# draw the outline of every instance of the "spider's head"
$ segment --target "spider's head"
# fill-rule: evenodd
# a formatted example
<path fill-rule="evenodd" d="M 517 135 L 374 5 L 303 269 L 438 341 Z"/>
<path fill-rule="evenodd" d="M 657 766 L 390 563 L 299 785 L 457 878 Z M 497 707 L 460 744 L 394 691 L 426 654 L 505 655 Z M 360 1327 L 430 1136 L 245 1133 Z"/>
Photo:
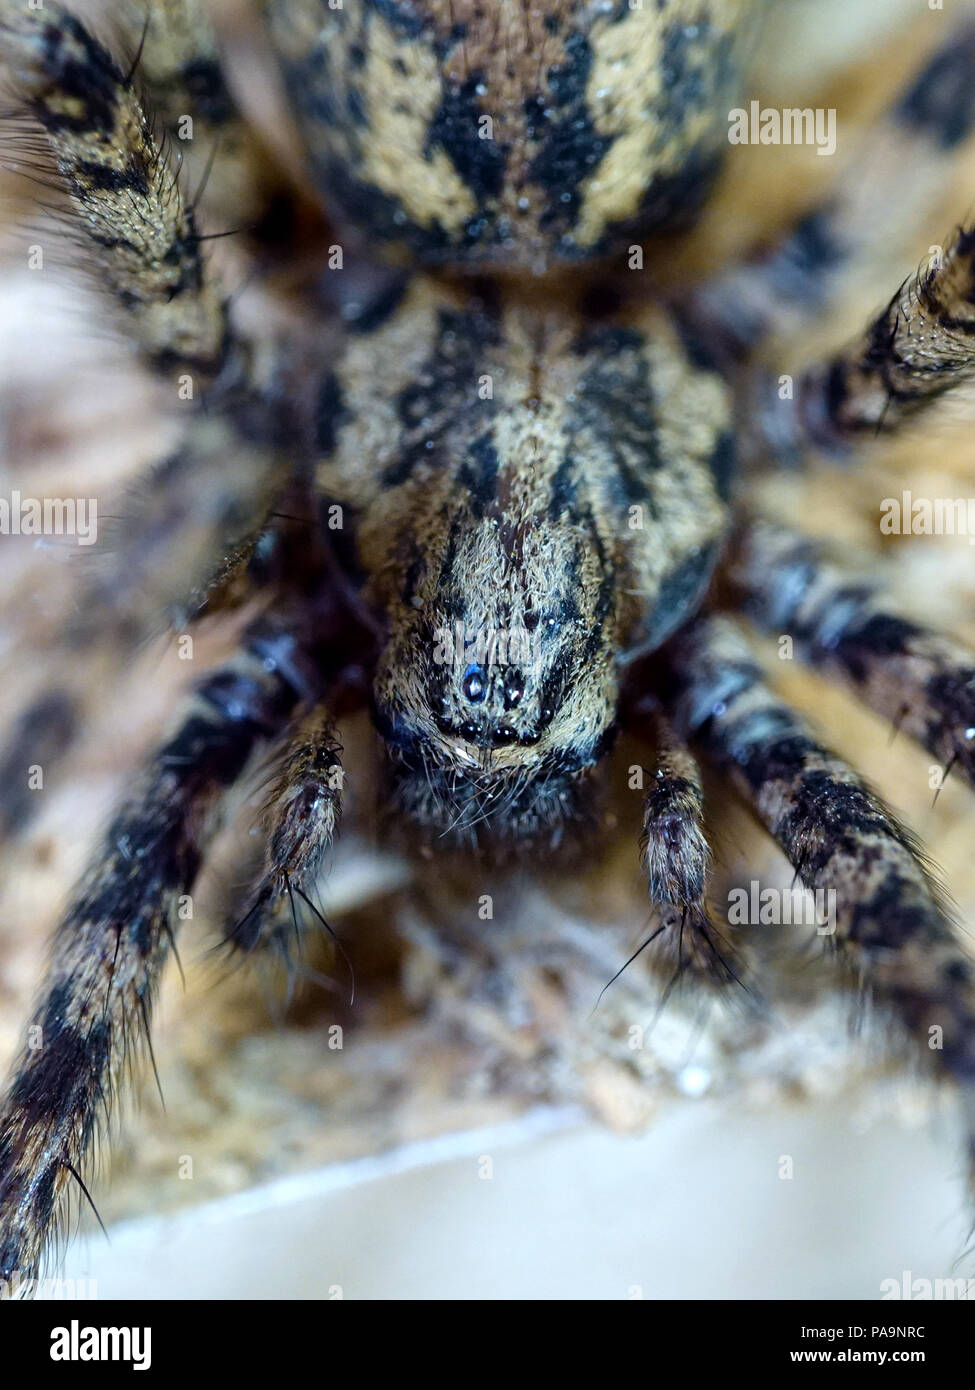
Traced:
<path fill-rule="evenodd" d="M 566 824 L 578 823 L 587 797 L 586 776 L 610 745 L 617 702 L 615 593 L 590 538 L 545 521 L 511 534 L 492 517 L 456 532 L 446 525 L 442 546 L 432 545 L 417 561 L 406 592 L 394 607 L 391 635 L 379 664 L 375 687 L 375 718 L 392 756 L 394 807 L 430 830 L 463 841 L 559 843 Z"/>

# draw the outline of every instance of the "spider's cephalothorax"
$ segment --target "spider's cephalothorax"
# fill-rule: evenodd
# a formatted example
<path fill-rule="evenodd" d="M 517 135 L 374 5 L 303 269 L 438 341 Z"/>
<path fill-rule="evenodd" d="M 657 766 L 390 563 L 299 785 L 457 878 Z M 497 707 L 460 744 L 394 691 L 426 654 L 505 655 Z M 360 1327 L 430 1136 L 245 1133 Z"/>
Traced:
<path fill-rule="evenodd" d="M 353 335 L 346 353 L 320 389 L 328 405 L 319 488 L 354 509 L 358 567 L 368 576 L 367 594 L 390 626 L 375 680 L 375 718 L 395 758 L 397 804 L 437 830 L 467 835 L 473 823 L 499 838 L 556 840 L 578 813 L 578 777 L 606 752 L 617 717 L 620 659 L 636 648 L 655 647 L 693 611 L 713 569 L 723 528 L 731 459 L 730 412 L 721 379 L 691 366 L 665 314 L 651 306 L 603 322 L 588 320 L 575 307 L 511 290 L 458 290 L 420 278 L 365 331 Z"/>
<path fill-rule="evenodd" d="M 265 600 L 234 658 L 208 677 L 116 816 L 59 929 L 32 1036 L 0 1114 L 0 1281 L 35 1269 L 69 1180 L 76 1178 L 151 1001 L 177 922 L 234 787 L 269 744 L 282 756 L 266 805 L 264 862 L 227 941 L 242 953 L 283 947 L 280 905 L 306 903 L 338 825 L 343 777 L 332 713 L 364 686 L 359 669 L 371 663 L 375 720 L 392 756 L 392 801 L 428 831 L 552 847 L 585 811 L 584 783 L 624 716 L 655 744 L 644 812 L 644 860 L 659 930 L 676 958 L 732 979 L 709 916 L 702 784 L 690 739 L 734 784 L 810 888 L 836 894 L 833 940 L 943 1072 L 975 1096 L 975 982 L 972 965 L 910 836 L 871 790 L 771 688 L 729 609 L 737 607 L 839 679 L 938 758 L 975 781 L 975 657 L 960 644 L 909 621 L 800 537 L 728 505 L 737 445 L 752 471 L 881 440 L 975 372 L 975 233 L 963 230 L 849 345 L 781 382 L 757 356 L 774 330 L 813 321 L 876 234 L 868 209 L 895 193 L 901 207 L 975 127 L 975 26 L 957 28 L 898 100 L 862 160 L 780 242 L 664 309 L 624 276 L 619 242 L 687 216 L 700 201 L 724 140 L 749 18 L 762 7 L 740 0 L 378 0 L 267 0 L 263 7 L 318 196 L 357 240 L 353 290 L 308 331 L 240 327 L 203 256 L 195 212 L 168 167 L 139 85 L 174 132 L 187 111 L 220 148 L 210 215 L 287 194 L 224 82 L 202 0 L 131 0 L 118 16 L 141 55 L 133 77 L 59 4 L 0 0 L 0 46 L 28 122 L 41 129 L 100 282 L 148 363 L 198 387 L 178 444 L 152 473 L 149 505 L 135 515 L 78 611 L 114 634 L 116 659 L 165 612 L 183 622 L 253 595 Z M 63 751 L 83 712 L 78 690 L 65 687 L 30 704 L 0 751 L 0 828 L 15 835 L 29 815 L 24 770 Z"/>

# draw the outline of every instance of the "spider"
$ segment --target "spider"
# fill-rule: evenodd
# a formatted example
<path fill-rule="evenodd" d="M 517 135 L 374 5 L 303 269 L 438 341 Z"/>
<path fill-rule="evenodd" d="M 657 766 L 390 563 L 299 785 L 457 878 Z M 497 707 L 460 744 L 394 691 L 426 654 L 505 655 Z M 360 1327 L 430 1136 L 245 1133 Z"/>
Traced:
<path fill-rule="evenodd" d="M 738 979 L 737 953 L 707 900 L 710 863 L 697 750 L 737 789 L 810 889 L 834 894 L 834 942 L 936 1068 L 971 1097 L 975 1070 L 975 981 L 972 964 L 915 841 L 859 774 L 828 749 L 768 681 L 740 621 L 793 639 L 801 654 L 967 780 L 975 780 L 975 656 L 955 641 L 901 616 L 882 592 L 811 540 L 761 514 L 759 479 L 821 453 L 852 464 L 974 374 L 975 231 L 963 227 L 851 342 L 784 379 L 762 364 L 762 347 L 785 325 L 797 334 L 823 311 L 874 231 L 861 192 L 885 152 L 896 148 L 905 187 L 975 129 L 975 27 L 959 25 L 900 95 L 856 169 L 774 245 L 679 295 L 630 274 L 653 236 L 693 219 L 720 165 L 761 5 L 747 1 L 495 0 L 264 0 L 263 21 L 298 125 L 310 174 L 355 271 L 341 293 L 304 268 L 301 291 L 311 326 L 241 325 L 204 252 L 195 209 L 169 158 L 188 112 L 216 141 L 214 203 L 254 210 L 267 233 L 279 193 L 221 69 L 204 5 L 168 0 L 120 20 L 137 59 L 125 65 L 59 4 L 0 0 L 0 45 L 26 124 L 75 210 L 74 234 L 143 358 L 186 392 L 182 439 L 152 474 L 151 497 L 81 601 L 74 636 L 109 627 L 123 655 L 162 617 L 180 624 L 261 599 L 234 657 L 208 675 L 112 820 L 54 938 L 51 965 L 0 1115 L 0 1281 L 36 1273 L 71 1182 L 80 1184 L 97 1126 L 141 1037 L 177 926 L 233 790 L 268 748 L 279 758 L 264 812 L 264 857 L 227 929 L 228 949 L 245 957 L 286 951 L 295 904 L 308 906 L 337 831 L 344 781 L 336 717 L 365 699 L 385 749 L 390 816 L 439 853 L 546 857 L 592 844 L 603 768 L 621 727 L 650 736 L 655 753 L 644 807 L 643 856 L 658 941 L 678 966 L 723 985 Z M 62 755 L 78 720 L 69 696 L 48 696 L 25 709 L 3 752 L 0 821 L 14 835 L 31 814 L 22 769 Z"/>

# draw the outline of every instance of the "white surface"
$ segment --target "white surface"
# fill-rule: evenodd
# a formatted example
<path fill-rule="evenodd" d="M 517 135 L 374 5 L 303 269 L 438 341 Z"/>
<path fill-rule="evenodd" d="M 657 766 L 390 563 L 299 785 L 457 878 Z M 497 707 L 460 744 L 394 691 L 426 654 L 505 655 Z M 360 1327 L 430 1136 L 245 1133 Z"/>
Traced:
<path fill-rule="evenodd" d="M 951 1268 L 965 1242 L 964 1194 L 950 1134 L 884 1123 L 858 1134 L 855 1115 L 833 1101 L 742 1115 L 730 1103 L 699 1102 L 666 1107 L 647 1136 L 625 1139 L 580 1123 L 567 1112 L 542 1111 L 506 1129 L 454 1136 L 387 1156 L 288 1179 L 160 1222 L 138 1222 L 113 1230 L 110 1244 L 95 1236 L 72 1247 L 64 1272 L 95 1278 L 99 1298 L 331 1298 L 412 1299 L 603 1299 L 648 1298 L 879 1298 L 882 1279 L 953 1277 L 973 1271 Z M 793 1159 L 794 1177 L 780 1179 L 780 1159 Z M 478 1176 L 483 1155 L 493 1159 L 493 1177 Z"/>

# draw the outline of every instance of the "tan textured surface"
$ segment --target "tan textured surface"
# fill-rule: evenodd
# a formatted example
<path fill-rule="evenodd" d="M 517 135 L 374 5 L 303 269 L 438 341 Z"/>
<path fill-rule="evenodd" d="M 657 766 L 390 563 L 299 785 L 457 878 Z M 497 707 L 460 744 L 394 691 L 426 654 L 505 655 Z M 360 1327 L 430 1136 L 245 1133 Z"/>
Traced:
<path fill-rule="evenodd" d="M 357 1005 L 308 985 L 276 1026 L 260 979 L 247 971 L 222 980 L 220 967 L 201 958 L 210 941 L 202 914 L 182 947 L 188 987 L 171 971 L 154 1037 L 167 1108 L 163 1114 L 149 1082 L 113 1150 L 112 1182 L 99 1178 L 94 1193 L 105 1218 L 170 1207 L 237 1189 L 258 1179 L 388 1147 L 425 1134 L 499 1120 L 535 1099 L 582 1099 L 616 1126 L 650 1123 L 658 1095 L 688 1087 L 688 1059 L 705 1072 L 713 1091 L 764 1106 L 795 1095 L 854 1090 L 865 1115 L 891 1107 L 910 1124 L 922 1121 L 927 1095 L 908 1077 L 878 1089 L 880 1035 L 850 1036 L 849 1006 L 831 991 L 831 972 L 778 933 L 760 936 L 773 961 L 761 983 L 776 1004 L 770 1020 L 751 1019 L 740 1006 L 707 1012 L 694 997 L 673 1000 L 642 1050 L 627 1047 L 627 1027 L 651 1022 L 660 985 L 634 966 L 589 1017 L 600 988 L 642 938 L 647 920 L 636 851 L 641 799 L 626 790 L 626 768 L 641 756 L 622 746 L 614 762 L 618 825 L 598 863 L 535 889 L 516 882 L 507 891 L 476 865 L 452 889 L 438 872 L 425 887 L 386 891 L 395 875 L 370 849 L 369 736 L 363 731 L 347 739 L 353 801 L 347 823 L 351 860 L 337 863 L 332 880 L 357 906 L 333 914 L 358 970 Z M 2 487 L 58 496 L 97 493 L 109 513 L 119 485 L 151 457 L 161 436 L 161 392 L 134 367 L 129 352 L 98 327 L 88 301 L 65 279 L 22 271 L 25 234 L 17 231 L 0 289 L 0 407 L 3 425 Z M 108 809 L 165 720 L 171 697 L 228 639 L 219 631 L 199 643 L 192 671 L 161 646 L 143 654 L 121 689 L 105 689 L 91 738 L 43 793 L 44 804 L 28 841 L 2 862 L 0 909 L 0 1057 L 9 1058 L 42 963 L 45 937 Z M 945 17 L 926 13 L 906 39 L 880 41 L 846 76 L 830 78 L 825 102 L 839 108 L 841 144 L 836 159 L 819 159 L 811 149 L 736 148 L 721 193 L 692 244 L 674 248 L 679 267 L 713 265 L 789 219 L 835 172 L 857 124 L 879 109 Z M 972 793 L 950 783 L 932 809 L 927 756 L 889 737 L 880 722 L 816 680 L 783 667 L 780 685 L 874 781 L 930 847 L 967 921 L 975 923 Z M 771 485 L 771 499 L 807 525 L 865 555 L 880 549 L 876 521 L 880 499 L 905 487 L 937 496 L 968 495 L 972 491 L 969 433 L 949 420 L 893 446 L 862 473 Z M 58 541 L 43 551 L 3 539 L 0 717 L 7 719 L 46 677 L 44 635 L 70 604 L 72 568 L 91 559 Z M 967 538 L 896 538 L 896 585 L 912 610 L 974 638 L 975 566 Z M 731 881 L 787 882 L 784 865 L 722 788 L 711 782 L 708 800 L 719 850 L 714 896 L 720 902 Z M 898 278 L 971 209 L 975 150 L 970 143 L 919 234 L 898 250 L 883 246 Z M 893 287 L 886 275 L 829 325 L 829 339 L 841 338 Z M 816 79 L 788 78 L 784 101 L 800 103 L 819 90 Z M 785 79 L 767 58 L 760 89 L 775 101 Z M 495 922 L 478 920 L 478 896 L 495 894 Z M 343 1050 L 329 1050 L 329 1028 L 345 1027 Z M 180 1160 L 193 1158 L 193 1181 L 180 1180 Z M 877 239 L 886 238 L 887 214 L 877 208 Z"/>

